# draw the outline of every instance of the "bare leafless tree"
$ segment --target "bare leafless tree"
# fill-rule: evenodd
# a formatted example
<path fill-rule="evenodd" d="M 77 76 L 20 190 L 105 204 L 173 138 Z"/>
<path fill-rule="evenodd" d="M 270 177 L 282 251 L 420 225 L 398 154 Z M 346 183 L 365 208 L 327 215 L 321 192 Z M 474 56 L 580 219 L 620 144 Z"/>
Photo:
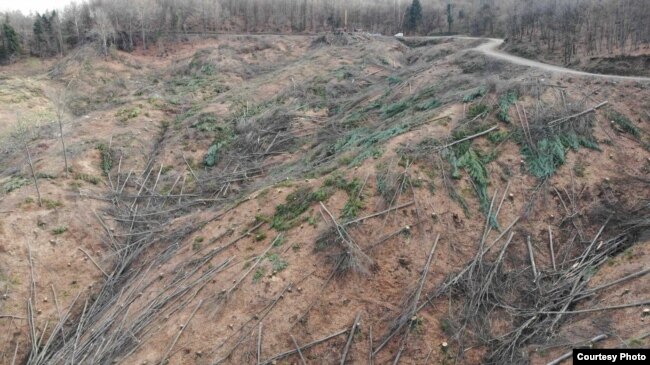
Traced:
<path fill-rule="evenodd" d="M 67 106 L 69 101 L 69 89 L 73 81 L 74 80 L 70 80 L 63 89 L 57 90 L 53 92 L 50 98 L 54 105 L 57 121 L 59 129 L 59 135 L 62 147 L 63 156 L 64 160 L 64 174 L 66 177 L 68 176 L 69 168 L 64 135 L 63 129 L 64 119 L 66 115 Z"/>
<path fill-rule="evenodd" d="M 108 56 L 108 41 L 110 37 L 114 34 L 115 30 L 107 13 L 103 8 L 99 8 L 94 10 L 93 15 L 93 19 L 95 23 L 93 31 L 99 38 L 101 43 L 102 48 L 102 52 L 105 58 Z"/>
<path fill-rule="evenodd" d="M 32 157 L 29 147 L 29 143 L 31 139 L 32 135 L 32 130 L 29 122 L 22 118 L 17 113 L 17 124 L 15 128 L 11 134 L 15 143 L 22 149 L 24 150 L 30 170 L 34 183 L 38 199 L 39 206 L 42 206 L 42 201 L 39 187 L 38 183 L 38 179 Z"/>

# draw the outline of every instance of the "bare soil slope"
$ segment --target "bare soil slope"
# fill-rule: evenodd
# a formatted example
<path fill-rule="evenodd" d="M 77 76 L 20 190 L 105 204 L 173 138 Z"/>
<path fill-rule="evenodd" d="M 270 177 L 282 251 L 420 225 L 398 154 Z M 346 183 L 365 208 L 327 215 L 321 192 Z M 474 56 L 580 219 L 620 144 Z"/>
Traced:
<path fill-rule="evenodd" d="M 222 36 L 101 59 L 89 48 L 51 64 L 13 66 L 2 73 L 0 100 L 3 107 L 0 212 L 0 362 L 39 364 L 294 364 L 303 356 L 308 363 L 387 364 L 411 364 L 544 363 L 600 334 L 607 335 L 597 346 L 649 347 L 645 310 L 648 306 L 650 139 L 648 82 L 594 79 L 513 65 L 472 50 L 478 42 L 466 39 L 406 42 L 360 34 L 338 33 L 320 37 Z M 52 97 L 69 85 L 64 132 L 71 169 L 65 174 Z M 23 125 L 40 187 L 40 207 L 17 126 Z M 606 106 L 582 114 L 605 100 Z"/>

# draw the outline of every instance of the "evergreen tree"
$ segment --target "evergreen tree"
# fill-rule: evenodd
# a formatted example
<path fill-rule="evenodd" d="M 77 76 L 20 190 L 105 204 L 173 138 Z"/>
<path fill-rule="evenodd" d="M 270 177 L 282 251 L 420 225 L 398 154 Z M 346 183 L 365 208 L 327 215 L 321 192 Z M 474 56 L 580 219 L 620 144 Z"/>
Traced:
<path fill-rule="evenodd" d="M 54 55 L 62 50 L 61 46 L 61 38 L 59 35 L 57 27 L 58 23 L 58 16 L 55 10 L 50 13 L 46 13 L 42 15 L 36 14 L 33 27 L 32 52 L 35 56 L 45 57 Z"/>
<path fill-rule="evenodd" d="M 0 62 L 5 62 L 9 61 L 12 57 L 20 52 L 20 41 L 17 33 L 13 27 L 9 24 L 7 19 L 2 26 L 2 31 L 0 35 Z"/>
<path fill-rule="evenodd" d="M 448 29 L 448 33 L 451 34 L 452 28 L 452 27 L 454 20 L 452 10 L 453 6 L 451 0 L 449 0 L 447 6 L 447 17 Z"/>
<path fill-rule="evenodd" d="M 413 0 L 412 4 L 407 8 L 406 16 L 407 16 L 406 22 L 405 26 L 407 31 L 411 33 L 417 31 L 422 22 L 422 8 L 421 4 L 419 0 Z"/>

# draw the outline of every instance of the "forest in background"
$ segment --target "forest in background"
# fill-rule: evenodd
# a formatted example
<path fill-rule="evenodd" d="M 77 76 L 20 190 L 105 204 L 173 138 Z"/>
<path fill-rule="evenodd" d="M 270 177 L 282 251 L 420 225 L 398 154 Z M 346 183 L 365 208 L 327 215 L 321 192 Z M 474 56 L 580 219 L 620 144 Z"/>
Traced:
<path fill-rule="evenodd" d="M 106 55 L 111 47 L 130 52 L 138 47 L 145 49 L 160 42 L 177 42 L 192 34 L 229 33 L 314 33 L 338 29 L 357 30 L 388 35 L 404 31 L 407 35 L 460 34 L 501 37 L 513 42 L 535 42 L 549 53 L 560 52 L 564 63 L 569 63 L 579 54 L 602 54 L 619 55 L 636 51 L 650 44 L 650 2 L 645 0 L 274 0 L 91 0 L 71 3 L 63 9 L 50 10 L 42 14 L 23 14 L 18 11 L 0 12 L 0 62 L 6 63 L 25 55 L 44 57 L 61 55 L 83 44 L 96 44 Z"/>

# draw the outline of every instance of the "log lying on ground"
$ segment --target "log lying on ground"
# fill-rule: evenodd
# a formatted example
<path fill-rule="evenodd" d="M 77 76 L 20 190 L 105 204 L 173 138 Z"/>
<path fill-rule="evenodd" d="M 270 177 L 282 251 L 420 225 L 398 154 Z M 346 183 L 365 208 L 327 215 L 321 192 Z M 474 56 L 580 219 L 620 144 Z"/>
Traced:
<path fill-rule="evenodd" d="M 579 113 L 569 116 L 557 119 L 552 121 L 547 124 L 550 126 L 555 126 L 555 125 L 563 123 L 569 120 L 574 119 L 587 114 L 594 112 L 598 109 L 608 104 L 608 101 L 605 101 L 591 108 Z"/>
<path fill-rule="evenodd" d="M 327 341 L 333 338 L 340 336 L 349 332 L 352 328 L 348 328 L 339 331 L 320 339 L 311 342 L 302 346 L 298 350 L 298 348 L 290 350 L 277 354 L 261 363 L 260 365 L 269 365 L 278 360 L 289 356 L 298 353 L 299 350 L 303 351 L 317 345 Z"/>
<path fill-rule="evenodd" d="M 546 364 L 549 365 L 555 365 L 559 364 L 573 355 L 573 351 L 569 351 L 556 359 Z M 603 334 L 601 334 L 589 340 L 588 342 L 591 343 L 597 342 L 603 340 L 607 338 L 607 335 Z"/>

